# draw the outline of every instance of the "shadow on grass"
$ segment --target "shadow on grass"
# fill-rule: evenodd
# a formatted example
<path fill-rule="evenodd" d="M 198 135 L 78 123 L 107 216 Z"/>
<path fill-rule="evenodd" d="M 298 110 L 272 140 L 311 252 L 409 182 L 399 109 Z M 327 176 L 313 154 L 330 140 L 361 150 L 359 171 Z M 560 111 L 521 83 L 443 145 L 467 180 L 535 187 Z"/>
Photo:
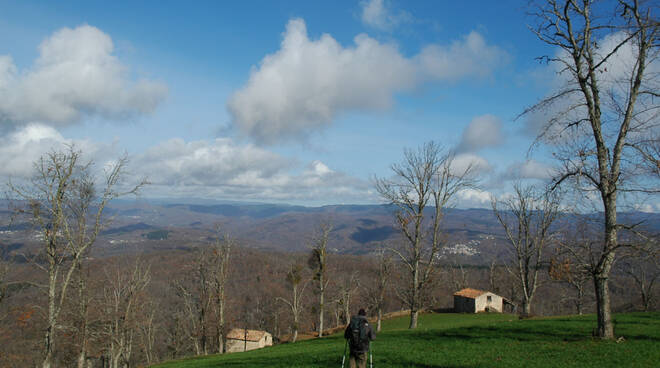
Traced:
<path fill-rule="evenodd" d="M 558 319 L 550 321 L 540 321 L 520 322 L 513 325 L 499 324 L 492 326 L 475 326 L 443 330 L 420 331 L 407 337 L 410 339 L 427 341 L 432 339 L 438 341 L 459 339 L 464 340 L 499 340 L 506 339 L 521 342 L 546 342 L 551 341 L 562 342 L 585 341 L 601 341 L 592 337 L 592 332 L 596 325 L 589 320 Z M 631 340 L 642 340 L 660 342 L 660 336 L 653 336 L 648 329 L 654 329 L 654 326 L 637 322 L 628 322 L 622 321 L 615 324 L 617 335 L 626 337 Z M 641 324 L 646 330 L 639 330 L 634 326 L 625 329 L 625 325 Z"/>

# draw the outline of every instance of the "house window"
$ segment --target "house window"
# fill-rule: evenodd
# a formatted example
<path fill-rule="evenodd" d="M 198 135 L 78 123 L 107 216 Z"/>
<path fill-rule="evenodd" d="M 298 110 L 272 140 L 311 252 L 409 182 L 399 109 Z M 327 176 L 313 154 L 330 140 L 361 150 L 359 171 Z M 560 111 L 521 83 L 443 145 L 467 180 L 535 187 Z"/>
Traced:
<path fill-rule="evenodd" d="M 492 302 L 492 298 L 489 294 L 489 296 L 487 296 L 487 301 L 488 303 Z"/>

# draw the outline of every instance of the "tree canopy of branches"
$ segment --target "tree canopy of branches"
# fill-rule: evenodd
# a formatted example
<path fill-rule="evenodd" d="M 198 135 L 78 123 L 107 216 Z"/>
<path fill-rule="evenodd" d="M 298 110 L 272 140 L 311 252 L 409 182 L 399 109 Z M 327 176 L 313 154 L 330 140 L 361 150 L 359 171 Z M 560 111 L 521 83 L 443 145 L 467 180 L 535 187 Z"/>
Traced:
<path fill-rule="evenodd" d="M 469 166 L 459 172 L 452 166 L 453 155 L 434 142 L 427 142 L 416 150 L 405 149 L 404 159 L 401 163 L 390 166 L 394 174 L 394 179 L 376 178 L 376 189 L 385 200 L 396 207 L 396 223 L 404 238 L 405 245 L 400 249 L 392 249 L 401 259 L 409 274 L 409 287 L 399 292 L 403 300 L 410 309 L 410 328 L 417 328 L 418 311 L 421 307 L 422 295 L 436 267 L 438 254 L 442 246 L 442 232 L 440 228 L 446 206 L 450 205 L 453 198 L 460 190 L 471 187 L 473 183 L 471 177 L 473 169 Z M 432 207 L 432 213 L 426 213 L 427 207 Z"/>
<path fill-rule="evenodd" d="M 371 309 L 375 309 L 377 317 L 377 327 L 376 331 L 380 333 L 384 306 L 385 302 L 385 296 L 387 291 L 391 276 L 393 264 L 391 254 L 383 248 L 378 251 L 377 256 L 377 266 L 370 278 L 367 279 L 371 281 L 364 286 L 368 300 L 371 305 Z"/>
<path fill-rule="evenodd" d="M 313 273 L 313 278 L 316 283 L 319 296 L 319 302 L 318 307 L 319 315 L 318 336 L 322 338 L 324 325 L 325 298 L 325 294 L 329 281 L 327 274 L 327 246 L 330 232 L 332 231 L 332 225 L 327 222 L 320 224 L 312 241 L 312 249 L 308 261 L 308 265 Z"/>
<path fill-rule="evenodd" d="M 625 0 L 602 2 L 587 0 L 550 0 L 538 2 L 532 13 L 537 22 L 532 29 L 539 39 L 557 50 L 555 54 L 544 58 L 555 66 L 561 86 L 553 93 L 523 113 L 541 121 L 543 125 L 537 140 L 552 145 L 560 166 L 554 181 L 555 187 L 570 185 L 580 193 L 596 193 L 603 216 L 603 240 L 594 275 L 598 321 L 598 334 L 602 339 L 614 338 L 608 280 L 617 249 L 621 246 L 618 235 L 627 226 L 617 221 L 617 206 L 625 193 L 657 193 L 657 175 L 653 179 L 635 163 L 645 161 L 645 153 L 653 152 L 653 137 L 657 137 L 659 83 L 658 54 L 658 35 L 660 27 L 656 17 L 657 7 L 653 1 Z"/>
<path fill-rule="evenodd" d="M 230 257 L 232 249 L 235 245 L 235 239 L 226 232 L 222 232 L 218 227 L 216 241 L 214 245 L 211 249 L 211 277 L 213 305 L 216 316 L 216 325 L 217 347 L 219 353 L 224 353 L 226 350 L 226 334 L 225 313 L 227 290 L 227 283 L 229 279 L 230 263 Z"/>
<path fill-rule="evenodd" d="M 72 147 L 62 151 L 54 151 L 43 156 L 34 164 L 35 175 L 27 184 L 21 185 L 9 182 L 10 195 L 18 201 L 17 213 L 28 216 L 41 233 L 43 263 L 36 261 L 32 263 L 47 274 L 47 285 L 40 285 L 47 293 L 47 310 L 43 368 L 50 368 L 53 364 L 53 354 L 56 348 L 58 321 L 74 274 L 96 240 L 97 236 L 104 225 L 103 212 L 107 203 L 113 199 L 136 191 L 147 182 L 142 182 L 124 192 L 117 190 L 128 160 L 125 156 L 121 158 L 105 171 L 104 185 L 101 192 L 97 192 L 97 186 L 91 162 L 81 163 L 81 152 Z"/>
<path fill-rule="evenodd" d="M 303 266 L 299 264 L 292 264 L 286 275 L 286 282 L 291 288 L 292 295 L 290 300 L 280 297 L 276 298 L 290 307 L 293 319 L 292 331 L 293 330 L 292 342 L 296 342 L 298 333 L 300 313 L 302 312 L 303 294 L 310 280 L 304 280 L 303 270 Z"/>
<path fill-rule="evenodd" d="M 515 266 L 508 269 L 519 281 L 522 293 L 522 316 L 529 316 L 534 295 L 539 285 L 539 273 L 542 268 L 543 250 L 551 239 L 550 227 L 556 219 L 558 214 L 558 197 L 551 192 L 545 193 L 540 196 L 534 192 L 534 187 L 530 186 L 524 187 L 517 183 L 514 187 L 514 195 L 510 198 L 502 200 L 503 209 L 498 208 L 498 200 L 492 198 L 492 207 L 496 217 L 503 227 L 511 249 L 514 256 Z"/>

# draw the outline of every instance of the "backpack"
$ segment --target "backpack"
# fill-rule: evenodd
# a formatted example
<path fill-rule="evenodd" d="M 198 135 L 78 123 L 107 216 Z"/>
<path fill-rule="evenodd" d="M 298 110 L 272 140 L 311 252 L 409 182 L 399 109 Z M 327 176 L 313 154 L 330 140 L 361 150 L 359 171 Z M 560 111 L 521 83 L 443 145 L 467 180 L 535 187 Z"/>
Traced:
<path fill-rule="evenodd" d="M 349 327 L 350 328 L 349 341 L 351 351 L 364 352 L 369 350 L 369 341 L 367 328 L 368 324 L 366 318 L 361 318 L 358 316 L 352 316 Z"/>

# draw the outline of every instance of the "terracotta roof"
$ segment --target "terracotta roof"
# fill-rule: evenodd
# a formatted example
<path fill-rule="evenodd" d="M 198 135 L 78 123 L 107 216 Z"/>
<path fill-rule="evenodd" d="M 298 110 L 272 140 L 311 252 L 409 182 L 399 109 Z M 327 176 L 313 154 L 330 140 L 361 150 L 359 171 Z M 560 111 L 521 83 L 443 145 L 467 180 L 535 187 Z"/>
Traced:
<path fill-rule="evenodd" d="M 488 292 L 484 291 L 470 288 L 466 288 L 454 293 L 454 296 L 460 296 L 473 299 Z"/>
<path fill-rule="evenodd" d="M 245 332 L 246 330 L 242 329 L 231 329 L 227 335 L 227 339 L 245 340 L 250 341 L 258 341 L 262 339 L 267 332 L 258 330 L 247 330 L 247 338 L 246 340 Z"/>

